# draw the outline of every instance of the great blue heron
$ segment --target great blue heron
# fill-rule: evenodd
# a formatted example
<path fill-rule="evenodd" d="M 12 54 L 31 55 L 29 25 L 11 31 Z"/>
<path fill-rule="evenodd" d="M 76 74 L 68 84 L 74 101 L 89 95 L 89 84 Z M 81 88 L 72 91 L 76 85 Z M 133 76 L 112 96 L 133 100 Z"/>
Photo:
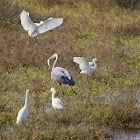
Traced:
<path fill-rule="evenodd" d="M 20 15 L 21 25 L 22 23 L 23 28 L 27 31 L 28 31 L 29 36 L 34 37 L 38 35 L 38 33 L 43 33 L 52 29 L 59 26 L 63 23 L 63 18 L 52 18 L 52 17 L 44 21 L 40 21 L 40 23 L 35 23 L 31 20 L 28 12 L 26 12 L 23 10 Z"/>
<path fill-rule="evenodd" d="M 28 94 L 30 91 L 28 90 L 30 89 L 26 90 L 26 95 L 24 108 L 23 106 L 18 113 L 16 124 L 17 122 L 17 126 L 18 125 L 24 122 L 26 119 L 28 115 Z"/>
<path fill-rule="evenodd" d="M 55 98 L 55 94 L 56 92 L 54 88 L 52 87 L 49 92 L 52 92 L 52 107 L 55 109 L 64 109 L 63 103 L 59 98 Z"/>
<path fill-rule="evenodd" d="M 94 58 L 92 62 L 89 62 L 87 58 L 83 57 L 73 57 L 73 61 L 76 63 L 78 63 L 81 70 L 80 74 L 81 73 L 90 75 L 91 73 L 96 71 L 97 69 L 97 63 L 95 62 L 98 62 L 98 59 L 95 58 L 95 60 Z M 94 67 L 90 65 L 93 65 L 94 63 Z"/>
<path fill-rule="evenodd" d="M 61 86 L 61 84 L 66 84 L 70 85 L 70 87 L 75 85 L 75 83 L 70 73 L 65 69 L 61 67 L 55 67 L 58 60 L 58 55 L 59 54 L 55 53 L 48 59 L 48 65 L 50 68 L 50 59 L 56 58 L 53 64 L 51 74 L 51 79 L 52 79 L 59 83 L 60 86 L 62 90 L 63 95 L 64 94 L 63 90 Z"/>

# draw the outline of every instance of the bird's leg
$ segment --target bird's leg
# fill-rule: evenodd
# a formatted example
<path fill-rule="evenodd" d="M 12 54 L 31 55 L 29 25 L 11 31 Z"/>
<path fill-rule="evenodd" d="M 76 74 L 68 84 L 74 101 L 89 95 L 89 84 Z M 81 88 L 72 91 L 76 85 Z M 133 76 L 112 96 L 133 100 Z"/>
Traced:
<path fill-rule="evenodd" d="M 35 37 L 35 46 L 38 47 L 37 40 Z"/>
<path fill-rule="evenodd" d="M 29 39 L 26 44 L 28 47 L 31 41 L 31 37 L 29 37 Z"/>
<path fill-rule="evenodd" d="M 63 89 L 61 85 L 61 83 L 59 83 L 61 89 L 64 96 L 64 92 Z"/>
<path fill-rule="evenodd" d="M 71 86 L 70 86 L 72 90 L 74 93 L 75 95 L 76 93 Z"/>
<path fill-rule="evenodd" d="M 88 76 L 86 77 L 88 82 L 89 78 L 88 80 L 89 76 L 89 75 L 86 75 Z"/>
<path fill-rule="evenodd" d="M 29 43 L 29 39 L 26 44 L 28 47 Z"/>
<path fill-rule="evenodd" d="M 17 136 L 19 133 L 19 125 L 17 125 Z"/>
<path fill-rule="evenodd" d="M 95 73 L 93 75 L 94 78 L 96 78 Z"/>
<path fill-rule="evenodd" d="M 26 44 L 28 46 L 30 42 L 30 37 Z"/>

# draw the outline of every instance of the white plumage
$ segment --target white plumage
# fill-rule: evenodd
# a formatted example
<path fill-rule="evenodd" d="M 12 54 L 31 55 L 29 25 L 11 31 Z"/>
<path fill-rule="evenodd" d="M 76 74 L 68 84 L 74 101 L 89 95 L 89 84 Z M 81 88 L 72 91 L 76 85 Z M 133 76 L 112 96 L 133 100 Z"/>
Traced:
<path fill-rule="evenodd" d="M 81 73 L 90 75 L 91 73 L 96 71 L 97 69 L 97 63 L 95 62 L 98 62 L 98 59 L 95 58 L 94 60 L 93 58 L 93 62 L 89 62 L 87 58 L 83 57 L 73 57 L 73 60 L 74 62 L 79 64 L 79 67 L 81 70 L 80 74 Z M 94 67 L 90 65 L 93 65 L 94 63 Z"/>
<path fill-rule="evenodd" d="M 55 98 L 55 94 L 56 92 L 54 88 L 52 87 L 50 90 L 51 93 L 52 91 L 52 105 L 54 109 L 64 109 L 63 103 L 59 98 Z"/>
<path fill-rule="evenodd" d="M 52 18 L 52 17 L 47 20 L 43 21 L 42 21 L 39 23 L 35 23 L 31 20 L 28 12 L 26 12 L 23 10 L 20 15 L 21 23 L 23 27 L 26 31 L 28 31 L 29 36 L 34 37 L 38 35 L 38 33 L 43 33 L 52 29 L 59 26 L 63 23 L 63 18 Z"/>
<path fill-rule="evenodd" d="M 30 91 L 28 90 L 30 89 L 26 90 L 26 93 L 25 104 L 23 108 L 21 108 L 18 114 L 16 124 L 17 122 L 17 126 L 18 125 L 24 122 L 26 119 L 28 115 L 28 94 Z"/>

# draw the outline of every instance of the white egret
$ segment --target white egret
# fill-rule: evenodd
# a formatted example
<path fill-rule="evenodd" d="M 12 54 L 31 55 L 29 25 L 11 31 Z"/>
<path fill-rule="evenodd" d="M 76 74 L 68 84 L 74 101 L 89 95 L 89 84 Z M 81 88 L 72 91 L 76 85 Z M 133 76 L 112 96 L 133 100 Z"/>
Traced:
<path fill-rule="evenodd" d="M 93 59 L 93 62 L 89 62 L 87 58 L 83 57 L 73 57 L 73 62 L 78 63 L 81 70 L 80 74 L 81 73 L 90 75 L 91 73 L 96 71 L 97 69 L 97 63 L 95 62 L 98 62 L 98 59 L 94 58 L 96 59 Z M 93 65 L 94 63 L 94 67 L 90 65 Z"/>
<path fill-rule="evenodd" d="M 26 91 L 26 94 L 25 103 L 24 107 L 21 108 L 18 114 L 16 124 L 17 122 L 17 126 L 18 125 L 24 122 L 26 119 L 28 115 L 28 93 L 30 92 L 28 88 Z"/>
<path fill-rule="evenodd" d="M 63 89 L 62 89 L 61 84 L 67 84 L 71 86 L 74 86 L 75 84 L 75 83 L 70 73 L 65 69 L 61 67 L 55 67 L 58 60 L 58 55 L 59 54 L 55 53 L 48 59 L 48 64 L 50 68 L 50 59 L 56 58 L 53 64 L 51 74 L 51 79 L 52 79 L 59 83 L 60 87 L 62 90 L 63 95 L 64 94 Z"/>
<path fill-rule="evenodd" d="M 63 103 L 59 98 L 55 98 L 55 94 L 56 92 L 54 88 L 52 87 L 49 92 L 52 92 L 52 105 L 54 109 L 59 109 L 57 110 L 61 109 L 64 109 Z"/>
<path fill-rule="evenodd" d="M 63 18 L 52 18 L 52 17 L 44 21 L 40 21 L 40 23 L 34 23 L 30 18 L 29 13 L 23 10 L 20 15 L 21 25 L 22 23 L 23 28 L 27 31 L 28 31 L 29 36 L 34 37 L 38 35 L 39 32 L 40 34 L 53 29 L 54 28 L 58 27 L 59 26 L 63 23 Z"/>

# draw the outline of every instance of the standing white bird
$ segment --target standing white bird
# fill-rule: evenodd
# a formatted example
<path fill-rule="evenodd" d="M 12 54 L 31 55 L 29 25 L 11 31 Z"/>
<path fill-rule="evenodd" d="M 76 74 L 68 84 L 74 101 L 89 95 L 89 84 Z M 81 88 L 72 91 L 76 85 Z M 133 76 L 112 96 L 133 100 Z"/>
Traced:
<path fill-rule="evenodd" d="M 29 36 L 34 37 L 38 35 L 38 33 L 43 33 L 52 29 L 59 26 L 63 23 L 63 18 L 52 18 L 52 17 L 47 20 L 43 21 L 42 21 L 39 23 L 33 23 L 33 21 L 31 20 L 28 12 L 26 12 L 23 10 L 20 15 L 21 25 L 22 23 L 23 28 L 27 31 L 28 31 Z"/>
<path fill-rule="evenodd" d="M 26 94 L 25 103 L 24 107 L 21 108 L 18 114 L 16 124 L 17 122 L 17 126 L 18 125 L 24 122 L 26 119 L 28 115 L 28 93 L 30 92 L 28 88 L 26 91 Z"/>
<path fill-rule="evenodd" d="M 60 87 L 62 90 L 63 95 L 64 94 L 63 89 L 62 89 L 61 84 L 66 84 L 70 85 L 70 87 L 75 85 L 75 83 L 70 73 L 65 69 L 61 67 L 55 67 L 58 60 L 58 55 L 59 54 L 55 53 L 48 59 L 48 65 L 50 69 L 50 59 L 56 58 L 53 64 L 51 74 L 51 79 L 52 79 L 59 83 Z"/>
<path fill-rule="evenodd" d="M 93 59 L 93 62 L 89 62 L 87 58 L 83 57 L 73 57 L 73 62 L 80 64 L 79 65 L 79 67 L 81 70 L 80 74 L 81 73 L 90 75 L 91 73 L 96 71 L 97 69 L 97 63 L 95 62 L 98 62 L 98 59 L 94 58 L 96 59 Z M 94 63 L 94 67 L 90 65 L 93 65 Z"/>
<path fill-rule="evenodd" d="M 55 98 L 55 94 L 56 92 L 54 88 L 52 87 L 49 92 L 52 92 L 52 105 L 54 109 L 64 109 L 63 103 L 59 98 Z"/>

